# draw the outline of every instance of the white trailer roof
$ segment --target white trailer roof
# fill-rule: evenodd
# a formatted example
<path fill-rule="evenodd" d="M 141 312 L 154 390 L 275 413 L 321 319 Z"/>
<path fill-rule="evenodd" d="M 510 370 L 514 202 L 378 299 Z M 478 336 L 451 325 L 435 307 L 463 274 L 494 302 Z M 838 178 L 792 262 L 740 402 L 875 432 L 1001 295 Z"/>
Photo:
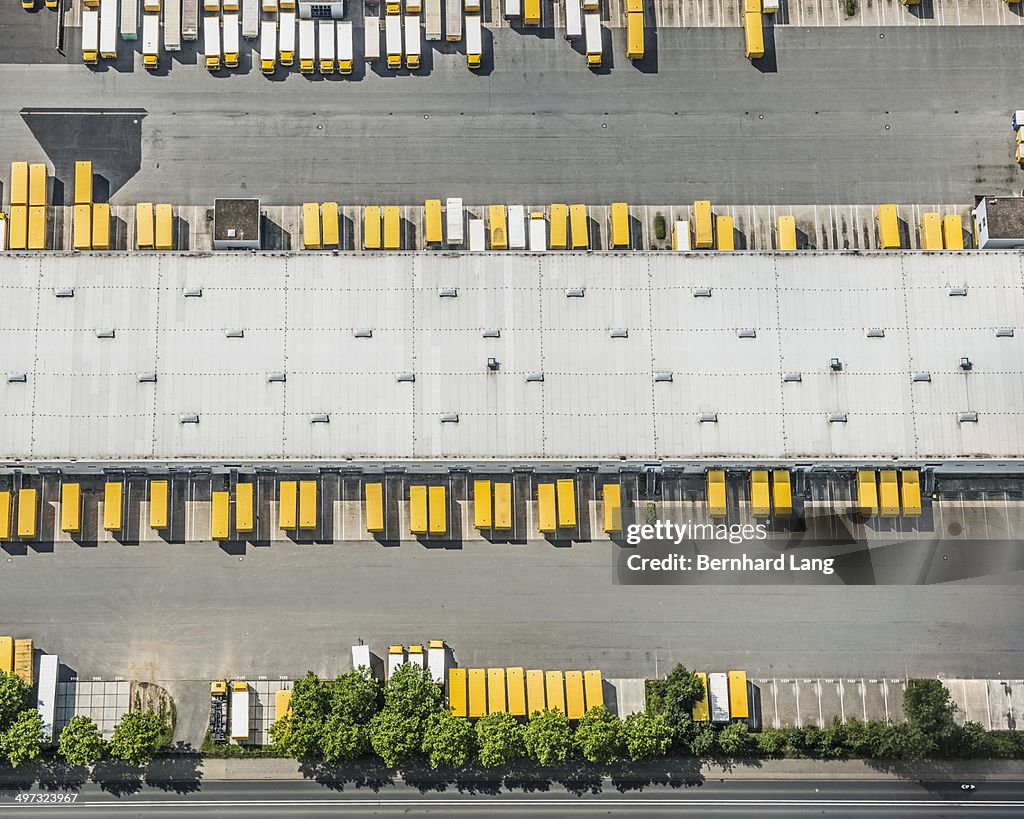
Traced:
<path fill-rule="evenodd" d="M 28 375 L 24 382 L 0 379 L 0 450 L 10 460 L 112 460 L 336 458 L 694 458 L 1019 457 L 1024 448 L 1024 283 L 1020 253 L 837 254 L 808 252 L 787 255 L 670 253 L 304 254 L 4 254 L 0 259 L 0 332 L 6 372 Z M 486 370 L 489 356 L 501 361 L 498 374 Z M 202 297 L 184 297 L 185 288 L 202 288 Z M 329 414 L 329 423 L 310 423 L 314 414 Z M 441 423 L 445 413 L 458 413 L 458 423 Z M 276 372 L 286 372 L 286 383 L 267 380 Z M 181 423 L 181 416 L 195 413 L 200 423 Z M 73 287 L 72 299 L 53 295 Z M 137 377 L 156 372 L 155 384 Z"/>

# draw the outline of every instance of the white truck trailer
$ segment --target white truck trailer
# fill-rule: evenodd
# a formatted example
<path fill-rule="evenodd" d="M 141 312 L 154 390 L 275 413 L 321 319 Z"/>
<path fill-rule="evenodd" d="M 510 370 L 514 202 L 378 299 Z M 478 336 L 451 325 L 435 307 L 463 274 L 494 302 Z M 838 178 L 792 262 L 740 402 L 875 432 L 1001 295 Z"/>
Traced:
<path fill-rule="evenodd" d="M 155 70 L 159 64 L 159 14 L 144 14 L 143 19 L 143 25 L 142 50 L 144 67 L 150 70 Z"/>
<path fill-rule="evenodd" d="M 418 69 L 420 65 L 421 55 L 421 33 L 418 15 L 406 15 L 404 19 L 405 39 L 405 65 L 407 69 L 412 70 Z"/>
<path fill-rule="evenodd" d="M 316 55 L 316 20 L 299 19 L 299 61 L 301 74 L 314 74 Z"/>
<path fill-rule="evenodd" d="M 728 681 L 726 673 L 718 672 L 709 674 L 709 695 L 710 715 L 712 723 L 728 723 L 730 717 Z"/>
<path fill-rule="evenodd" d="M 282 11 L 279 15 L 279 56 L 282 66 L 292 66 L 294 62 L 296 39 L 296 13 Z"/>
<path fill-rule="evenodd" d="M 482 28 L 481 17 L 478 15 L 467 15 L 465 19 L 466 27 L 466 52 L 467 64 L 470 69 L 476 69 L 480 68 L 482 61 Z"/>
<path fill-rule="evenodd" d="M 203 22 L 204 50 L 204 64 L 208 71 L 219 71 L 221 66 L 221 40 L 220 17 L 212 15 L 206 15 Z"/>
<path fill-rule="evenodd" d="M 162 6 L 164 50 L 171 52 L 181 51 L 181 29 L 182 11 L 181 0 L 164 0 Z"/>
<path fill-rule="evenodd" d="M 250 692 L 248 684 L 243 681 L 234 681 L 232 684 L 230 710 L 231 739 L 236 742 L 247 742 L 249 738 L 250 726 L 249 714 L 250 698 Z"/>
<path fill-rule="evenodd" d="M 459 41 L 462 37 L 463 0 L 446 0 L 445 21 L 445 41 Z"/>
<path fill-rule="evenodd" d="M 242 0 L 242 38 L 249 40 L 255 39 L 259 35 L 260 29 L 260 18 L 261 0 Z"/>
<path fill-rule="evenodd" d="M 504 0 L 504 18 L 509 21 L 522 16 L 522 4 L 521 0 Z"/>
<path fill-rule="evenodd" d="M 603 36 L 600 24 L 600 13 L 589 13 L 584 15 L 585 48 L 588 67 L 592 69 L 598 68 L 602 65 L 603 47 L 602 40 Z"/>
<path fill-rule="evenodd" d="M 261 24 L 261 32 L 259 46 L 261 72 L 266 75 L 273 74 L 276 68 L 277 54 L 277 24 L 275 20 L 263 20 Z"/>
<path fill-rule="evenodd" d="M 447 678 L 447 673 L 449 666 L 449 656 L 447 648 L 443 640 L 431 640 L 428 645 L 427 660 L 427 664 L 432 680 L 439 685 L 444 686 Z"/>
<path fill-rule="evenodd" d="M 547 252 L 547 241 L 546 220 L 543 212 L 542 211 L 531 212 L 529 222 L 529 250 L 532 252 Z"/>
<path fill-rule="evenodd" d="M 486 250 L 486 231 L 484 219 L 469 218 L 469 250 L 472 252 L 482 252 Z"/>
<path fill-rule="evenodd" d="M 461 198 L 447 198 L 446 203 L 446 211 L 447 245 L 451 247 L 461 247 L 464 242 L 463 215 L 463 202 Z"/>
<path fill-rule="evenodd" d="M 325 74 L 335 73 L 336 68 L 335 60 L 336 42 L 337 38 L 334 20 L 317 20 L 319 72 Z"/>
<path fill-rule="evenodd" d="M 99 11 L 95 9 L 83 8 L 82 13 L 82 57 L 85 64 L 93 65 L 98 62 L 99 50 Z"/>
<path fill-rule="evenodd" d="M 425 14 L 425 39 L 428 41 L 440 41 L 442 37 L 441 6 L 441 0 L 425 0 L 426 5 Z"/>
<path fill-rule="evenodd" d="M 132 41 L 138 39 L 138 6 L 139 0 L 120 0 L 120 34 L 122 39 Z M 159 12 L 159 7 L 155 11 Z"/>
<path fill-rule="evenodd" d="M 396 69 L 401 67 L 402 55 L 402 18 L 398 15 L 386 15 L 385 20 L 385 47 L 388 68 Z"/>
<path fill-rule="evenodd" d="M 509 205 L 507 210 L 508 226 L 508 245 L 509 249 L 526 249 L 525 207 L 516 205 Z"/>
<path fill-rule="evenodd" d="M 566 15 L 566 30 L 564 38 L 571 41 L 578 39 L 582 36 L 583 21 L 580 0 L 565 0 Z"/>
<path fill-rule="evenodd" d="M 37 709 L 42 721 L 43 742 L 50 744 L 56 739 L 53 734 L 54 725 L 56 714 L 56 704 L 59 664 L 57 655 L 45 654 L 40 656 L 37 678 L 38 683 L 37 696 Z"/>
<path fill-rule="evenodd" d="M 183 40 L 190 41 L 194 41 L 198 40 L 199 22 L 199 8 L 200 0 L 182 0 L 182 13 L 181 36 Z"/>
<path fill-rule="evenodd" d="M 227 68 L 237 68 L 239 61 L 240 42 L 239 37 L 239 15 L 235 13 L 222 15 L 222 29 L 224 62 Z"/>
<path fill-rule="evenodd" d="M 380 33 L 379 18 L 375 16 L 368 16 L 364 18 L 364 58 L 366 62 L 375 62 L 379 60 L 380 56 Z"/>
<path fill-rule="evenodd" d="M 353 27 L 352 21 L 345 20 L 336 22 L 338 72 L 346 76 L 352 73 L 354 60 Z"/>
<path fill-rule="evenodd" d="M 99 43 L 100 57 L 107 59 L 117 58 L 118 11 L 119 5 L 118 0 L 101 0 L 100 11 L 100 30 Z"/>

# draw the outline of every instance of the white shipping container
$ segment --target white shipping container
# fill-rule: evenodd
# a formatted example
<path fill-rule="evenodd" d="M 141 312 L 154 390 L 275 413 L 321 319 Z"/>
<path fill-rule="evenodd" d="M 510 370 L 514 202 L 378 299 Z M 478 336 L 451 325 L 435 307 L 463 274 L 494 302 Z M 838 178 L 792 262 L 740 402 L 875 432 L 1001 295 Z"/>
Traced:
<path fill-rule="evenodd" d="M 389 680 L 399 668 L 406 663 L 405 650 L 403 647 L 400 653 L 390 653 L 389 650 L 388 658 L 387 677 Z"/>
<path fill-rule="evenodd" d="M 481 252 L 485 250 L 485 224 L 483 219 L 477 219 L 471 218 L 469 221 L 469 250 L 472 252 Z"/>
<path fill-rule="evenodd" d="M 316 53 L 316 22 L 312 20 L 299 19 L 299 57 L 300 61 L 315 61 Z"/>
<path fill-rule="evenodd" d="M 259 45 L 259 51 L 261 58 L 272 59 L 276 61 L 277 55 L 277 23 L 273 20 L 264 20 L 261 24 L 261 31 Z"/>
<path fill-rule="evenodd" d="M 138 35 L 138 6 L 139 0 L 120 0 L 120 30 L 121 38 L 125 40 L 136 40 Z M 144 11 L 158 14 L 160 10 L 160 0 L 144 0 Z"/>
<path fill-rule="evenodd" d="M 673 249 L 676 251 L 687 251 L 691 250 L 691 238 L 689 221 L 684 220 L 680 221 L 676 221 L 674 225 L 673 236 Z"/>
<path fill-rule="evenodd" d="M 778 13 L 780 6 L 779 0 L 763 0 L 762 5 L 762 11 L 765 13 Z"/>
<path fill-rule="evenodd" d="M 242 36 L 246 39 L 254 39 L 258 36 L 260 28 L 260 18 L 261 0 L 242 0 Z"/>
<path fill-rule="evenodd" d="M 546 220 L 542 216 L 537 218 L 531 218 L 529 221 L 529 250 L 532 252 L 545 252 L 547 249 L 546 226 Z"/>
<path fill-rule="evenodd" d="M 216 16 L 204 16 L 203 26 L 204 46 L 204 56 L 209 57 L 214 56 L 219 58 L 221 54 L 220 45 L 220 18 Z"/>
<path fill-rule="evenodd" d="M 380 57 L 380 37 L 379 18 L 374 16 L 369 16 L 364 18 L 364 59 L 368 62 L 378 61 Z"/>
<path fill-rule="evenodd" d="M 165 0 L 163 4 L 163 27 L 164 49 L 170 52 L 180 51 L 181 45 L 181 23 L 182 13 L 181 0 Z"/>
<path fill-rule="evenodd" d="M 52 744 L 56 738 L 53 733 L 55 719 L 59 664 L 57 655 L 45 654 L 40 656 L 37 677 L 37 709 L 42 721 L 43 743 Z"/>
<path fill-rule="evenodd" d="M 225 55 L 233 55 L 236 60 L 239 53 L 239 16 L 236 14 L 224 14 L 222 19 L 223 23 L 223 50 Z"/>
<path fill-rule="evenodd" d="M 462 19 L 463 15 L 462 0 L 447 0 L 445 14 L 445 37 L 446 41 L 459 41 L 462 37 Z"/>
<path fill-rule="evenodd" d="M 279 16 L 279 50 L 282 60 L 289 54 L 294 58 L 296 33 L 296 16 L 294 12 L 284 12 L 282 11 Z"/>
<path fill-rule="evenodd" d="M 447 242 L 448 246 L 462 246 L 464 241 L 463 222 L 463 203 L 461 198 L 447 198 L 446 204 Z"/>
<path fill-rule="evenodd" d="M 182 39 L 189 41 L 194 41 L 198 39 L 199 16 L 198 12 L 200 0 L 182 0 L 182 22 L 181 31 Z"/>
<path fill-rule="evenodd" d="M 98 54 L 99 44 L 99 11 L 94 9 L 83 8 L 82 13 L 82 47 L 83 53 L 88 52 L 94 52 Z"/>
<path fill-rule="evenodd" d="M 438 646 L 431 645 L 428 649 L 427 664 L 433 681 L 442 686 L 446 683 L 448 663 L 448 654 L 447 649 L 442 643 Z"/>
<path fill-rule="evenodd" d="M 479 15 L 468 15 L 465 19 L 466 49 L 467 55 L 482 55 L 482 30 L 481 19 Z"/>
<path fill-rule="evenodd" d="M 118 0 L 101 0 L 100 13 L 100 36 L 99 41 L 100 49 L 100 56 L 106 58 L 116 58 L 117 52 L 118 16 L 119 5 Z"/>
<path fill-rule="evenodd" d="M 1015 131 L 1019 128 L 1024 126 L 1024 110 L 1016 110 L 1012 117 L 1011 123 L 1012 127 Z"/>
<path fill-rule="evenodd" d="M 582 35 L 582 12 L 580 4 L 580 0 L 565 0 L 566 14 L 566 32 L 564 36 L 566 40 L 572 40 L 579 39 Z"/>
<path fill-rule="evenodd" d="M 725 723 L 729 721 L 730 712 L 729 705 L 729 693 L 727 675 L 721 672 L 709 674 L 709 699 L 711 722 L 716 723 Z"/>
<path fill-rule="evenodd" d="M 584 14 L 585 44 L 585 49 L 587 54 L 602 54 L 602 31 L 600 25 L 600 14 Z"/>
<path fill-rule="evenodd" d="M 159 49 L 159 15 L 155 14 L 147 14 L 143 16 L 142 41 L 142 53 L 145 55 L 158 55 Z"/>
<path fill-rule="evenodd" d="M 521 0 L 505 0 L 504 12 L 504 16 L 507 20 L 520 17 L 522 13 L 522 4 Z"/>
<path fill-rule="evenodd" d="M 353 61 L 353 28 L 352 21 L 340 21 L 336 24 L 337 44 L 337 57 L 339 64 L 347 62 L 350 68 Z"/>
<path fill-rule="evenodd" d="M 425 21 L 425 39 L 428 41 L 437 41 L 441 40 L 442 33 L 441 18 L 441 0 L 425 0 L 426 4 Z"/>
<path fill-rule="evenodd" d="M 232 688 L 231 694 L 230 713 L 231 739 L 238 741 L 247 741 L 249 737 L 249 707 L 250 693 L 247 684 L 243 690 L 236 690 Z"/>
<path fill-rule="evenodd" d="M 524 249 L 526 245 L 525 210 L 523 206 L 509 205 L 507 210 L 508 216 L 508 247 L 511 249 Z"/>
<path fill-rule="evenodd" d="M 365 644 L 353 645 L 351 650 L 352 658 L 352 666 L 354 670 L 363 667 L 372 670 L 372 666 L 369 646 Z"/>
<path fill-rule="evenodd" d="M 421 55 L 421 34 L 419 22 L 419 17 L 414 15 L 407 15 L 405 18 L 405 45 L 406 55 L 418 57 Z"/>
<path fill-rule="evenodd" d="M 335 48 L 336 40 L 335 23 L 331 20 L 318 20 L 318 48 L 319 60 L 333 62 L 335 58 Z"/>
<path fill-rule="evenodd" d="M 388 15 L 385 19 L 385 38 L 386 52 L 388 56 L 401 56 L 402 52 L 402 39 L 401 32 L 402 24 L 400 16 L 396 15 Z"/>

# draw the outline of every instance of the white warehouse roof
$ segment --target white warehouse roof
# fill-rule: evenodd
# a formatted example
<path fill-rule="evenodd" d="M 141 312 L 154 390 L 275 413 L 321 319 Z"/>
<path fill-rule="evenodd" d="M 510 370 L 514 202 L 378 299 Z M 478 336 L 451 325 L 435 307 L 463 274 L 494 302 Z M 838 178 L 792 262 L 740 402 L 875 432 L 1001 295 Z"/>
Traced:
<path fill-rule="evenodd" d="M 802 458 L 1020 456 L 1024 451 L 1024 277 L 1019 253 L 844 255 L 807 252 L 795 254 L 430 254 L 0 254 L 0 336 L 5 379 L 0 380 L 0 450 L 7 459 L 50 460 L 525 458 Z M 458 414 L 458 423 L 442 423 L 444 414 Z"/>

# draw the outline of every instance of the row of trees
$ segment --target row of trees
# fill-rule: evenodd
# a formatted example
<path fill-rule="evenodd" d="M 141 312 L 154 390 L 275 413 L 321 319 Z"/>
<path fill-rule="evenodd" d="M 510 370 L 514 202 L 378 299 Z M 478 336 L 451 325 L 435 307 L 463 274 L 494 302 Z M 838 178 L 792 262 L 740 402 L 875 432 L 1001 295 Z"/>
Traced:
<path fill-rule="evenodd" d="M 77 765 L 91 764 L 107 756 L 136 766 L 148 762 L 167 741 L 168 727 L 165 720 L 152 711 L 136 711 L 125 714 L 117 725 L 110 742 L 104 741 L 100 730 L 90 717 L 82 715 L 73 716 L 61 732 L 58 743 L 58 753 L 69 763 Z M 43 750 L 43 722 L 32 701 L 31 688 L 13 673 L 0 672 L 0 752 L 13 768 L 37 758 Z"/>
<path fill-rule="evenodd" d="M 406 664 L 381 688 L 364 667 L 326 682 L 310 672 L 294 686 L 289 713 L 270 727 L 273 742 L 286 753 L 297 758 L 320 757 L 333 766 L 373 753 L 389 766 L 399 766 L 421 757 L 434 767 L 460 767 L 471 764 L 494 767 L 525 758 L 547 765 L 580 757 L 597 763 L 623 758 L 645 760 L 666 754 L 673 738 L 664 716 L 645 713 L 634 714 L 622 722 L 603 707 L 591 708 L 573 729 L 567 717 L 557 710 L 536 711 L 525 724 L 508 714 L 490 714 L 472 722 L 452 716 L 443 704 L 439 687 L 433 682 L 428 671 Z"/>

